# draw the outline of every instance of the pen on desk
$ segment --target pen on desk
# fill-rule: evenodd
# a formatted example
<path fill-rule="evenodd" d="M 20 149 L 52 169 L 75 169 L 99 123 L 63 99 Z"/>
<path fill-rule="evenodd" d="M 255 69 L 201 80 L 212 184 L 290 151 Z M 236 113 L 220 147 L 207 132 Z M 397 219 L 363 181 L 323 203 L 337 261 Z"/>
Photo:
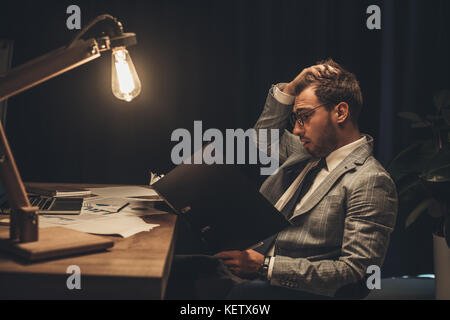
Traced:
<path fill-rule="evenodd" d="M 263 242 L 260 242 L 248 248 L 247 250 L 253 250 L 263 245 Z"/>
<path fill-rule="evenodd" d="M 117 213 L 121 211 L 123 209 L 131 203 L 127 203 L 125 204 L 116 211 L 107 211 L 103 214 L 105 215 Z M 101 209 L 100 211 L 102 211 Z"/>
<path fill-rule="evenodd" d="M 116 211 L 119 212 L 131 203 L 127 203 L 125 204 Z"/>

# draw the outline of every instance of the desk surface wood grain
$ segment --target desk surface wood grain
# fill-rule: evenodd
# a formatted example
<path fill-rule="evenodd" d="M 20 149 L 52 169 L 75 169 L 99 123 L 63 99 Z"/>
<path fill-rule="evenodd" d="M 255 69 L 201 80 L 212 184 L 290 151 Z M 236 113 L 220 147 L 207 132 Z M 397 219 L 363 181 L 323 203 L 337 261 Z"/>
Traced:
<path fill-rule="evenodd" d="M 148 232 L 142 232 L 128 238 L 115 237 L 111 236 L 106 237 L 114 241 L 114 247 L 106 251 L 34 263 L 27 263 L 8 254 L 0 253 L 0 298 L 24 298 L 79 299 L 77 298 L 94 299 L 128 298 L 135 299 L 160 299 L 164 297 L 166 285 L 170 270 L 175 241 L 176 215 L 170 214 L 145 216 L 144 220 L 149 223 L 161 225 Z M 68 289 L 66 283 L 71 274 L 66 272 L 68 267 L 73 265 L 78 266 L 81 272 L 81 289 Z M 85 185 L 77 184 L 76 186 L 95 187 L 112 185 Z M 0 226 L 0 228 L 9 228 L 6 226 Z"/>

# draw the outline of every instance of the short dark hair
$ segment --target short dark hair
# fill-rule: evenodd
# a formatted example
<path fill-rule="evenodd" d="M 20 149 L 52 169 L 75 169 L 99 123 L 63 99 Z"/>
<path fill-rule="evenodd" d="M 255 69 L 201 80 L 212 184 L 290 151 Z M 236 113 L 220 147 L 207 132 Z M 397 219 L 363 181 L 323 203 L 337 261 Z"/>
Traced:
<path fill-rule="evenodd" d="M 329 110 L 341 102 L 346 102 L 349 106 L 350 120 L 356 125 L 358 125 L 358 120 L 363 104 L 363 96 L 358 82 L 354 74 L 346 70 L 332 59 L 329 59 L 317 62 L 317 65 L 323 65 L 326 69 L 319 71 L 319 76 L 316 76 L 313 72 L 308 71 L 297 86 L 296 89 L 297 94 L 299 94 L 308 87 L 313 86 L 315 90 L 315 93 L 320 102 L 326 104 Z"/>

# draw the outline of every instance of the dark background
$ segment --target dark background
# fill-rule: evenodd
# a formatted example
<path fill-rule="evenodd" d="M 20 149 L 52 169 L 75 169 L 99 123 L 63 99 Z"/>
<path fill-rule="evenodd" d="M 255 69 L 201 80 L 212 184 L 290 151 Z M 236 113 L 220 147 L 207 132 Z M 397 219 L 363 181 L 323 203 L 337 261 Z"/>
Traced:
<path fill-rule="evenodd" d="M 422 115 L 433 112 L 432 96 L 437 90 L 450 87 L 450 2 L 446 0 L 420 1 L 311 0 L 199 1 L 150 0 L 146 1 L 9 1 L 0 5 L 0 37 L 15 41 L 13 67 L 69 43 L 77 32 L 66 29 L 66 8 L 73 3 L 82 9 L 82 27 L 99 14 L 108 13 L 122 20 L 126 32 L 136 32 L 139 44 L 129 49 L 143 86 L 142 94 L 131 103 L 119 101 L 111 94 L 110 75 L 110 52 L 90 63 L 10 99 L 7 120 L 7 134 L 23 179 L 27 181 L 146 184 L 149 180 L 149 171 L 166 172 L 173 168 L 169 152 L 176 143 L 169 141 L 172 130 L 185 128 L 193 132 L 193 120 L 203 120 L 203 129 L 248 128 L 252 127 L 260 113 L 271 84 L 291 81 L 303 68 L 329 56 L 357 75 L 360 82 L 365 101 L 360 124 L 361 131 L 375 137 L 375 156 L 385 165 L 415 137 L 408 124 L 395 115 L 400 111 L 414 111 Z M 420 229 L 403 230 L 404 219 L 400 216 L 383 275 L 432 272 L 430 240 L 431 235 Z M 380 5 L 382 12 L 382 30 L 368 30 L 366 8 L 372 4 Z"/>

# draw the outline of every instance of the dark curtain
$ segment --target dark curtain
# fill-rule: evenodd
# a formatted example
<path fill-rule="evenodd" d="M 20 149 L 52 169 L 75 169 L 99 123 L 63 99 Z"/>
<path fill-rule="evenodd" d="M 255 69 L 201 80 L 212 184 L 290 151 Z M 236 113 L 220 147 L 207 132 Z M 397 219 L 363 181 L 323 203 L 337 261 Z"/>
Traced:
<path fill-rule="evenodd" d="M 315 1 L 279 0 L 182 1 L 168 0 L 136 1 L 92 0 L 77 2 L 81 9 L 83 26 L 100 13 L 109 13 L 119 18 L 128 32 L 136 32 L 139 44 L 129 50 L 143 85 L 142 94 L 132 103 L 121 102 L 113 97 L 110 86 L 110 54 L 10 99 L 8 114 L 8 136 L 24 181 L 52 181 L 145 184 L 149 181 L 149 171 L 166 172 L 173 168 L 170 155 L 174 143 L 169 140 L 174 129 L 185 128 L 193 132 L 193 120 L 203 120 L 203 129 L 250 128 L 258 117 L 271 84 L 291 81 L 303 68 L 329 56 L 357 75 L 366 100 L 360 121 L 360 130 L 375 137 L 375 156 L 385 165 L 414 138 L 408 125 L 396 117 L 397 112 L 409 110 L 424 114 L 432 107 L 432 93 L 441 88 L 449 88 L 449 31 L 450 1 L 413 1 L 319 0 Z M 15 40 L 14 67 L 67 43 L 77 34 L 66 28 L 66 9 L 73 1 L 15 1 L 0 4 L 0 37 Z M 368 30 L 366 8 L 373 4 L 379 5 L 382 11 L 382 30 Z M 405 251 L 403 246 L 390 253 L 392 270 L 400 265 L 398 259 Z M 421 272 L 430 266 L 415 268 Z"/>
<path fill-rule="evenodd" d="M 24 180 L 70 181 L 141 184 L 148 182 L 148 170 L 166 172 L 174 166 L 171 161 L 170 152 L 175 143 L 170 141 L 172 131 L 177 128 L 185 128 L 193 132 L 193 120 L 203 120 L 203 128 L 250 128 L 258 117 L 271 84 L 290 81 L 304 68 L 324 58 L 332 57 L 358 75 L 365 95 L 366 105 L 361 121 L 362 130 L 377 137 L 380 99 L 380 31 L 369 31 L 366 27 L 368 1 L 196 1 L 79 1 L 83 25 L 99 14 L 107 12 L 120 18 L 126 30 L 137 33 L 139 44 L 129 50 L 143 84 L 142 94 L 132 103 L 121 102 L 112 96 L 110 86 L 110 54 L 10 99 L 9 129 L 8 134 Z M 66 28 L 66 8 L 71 2 L 19 1 L 8 5 L 8 10 L 2 10 L 1 31 L 4 37 L 13 38 L 16 42 L 14 66 L 68 43 L 77 33 Z"/>
<path fill-rule="evenodd" d="M 385 0 L 382 5 L 383 14 L 381 74 L 380 103 L 379 141 L 378 159 L 386 166 L 392 158 L 418 138 L 431 138 L 432 134 L 431 129 L 411 130 L 411 123 L 398 117 L 398 112 L 405 111 L 415 112 L 423 117 L 436 112 L 432 96 L 441 89 L 450 89 L 450 22 L 448 18 L 450 11 L 450 1 L 395 1 Z M 392 275 L 433 273 L 432 221 L 424 213 L 410 228 L 405 229 L 406 218 L 415 205 L 401 204 L 396 227 L 383 271 L 384 276 Z"/>

